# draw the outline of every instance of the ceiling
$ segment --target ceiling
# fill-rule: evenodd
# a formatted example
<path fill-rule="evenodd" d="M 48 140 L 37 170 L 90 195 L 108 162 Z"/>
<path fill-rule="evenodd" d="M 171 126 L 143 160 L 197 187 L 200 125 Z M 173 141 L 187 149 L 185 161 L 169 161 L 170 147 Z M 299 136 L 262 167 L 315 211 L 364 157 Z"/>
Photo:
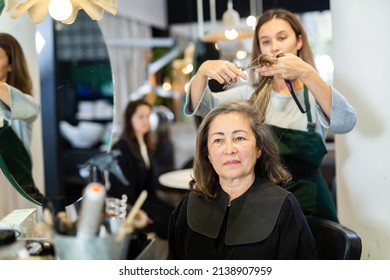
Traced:
<path fill-rule="evenodd" d="M 131 2 L 127 0 L 123 0 L 118 2 L 118 14 L 125 16 L 150 25 L 153 29 L 153 33 L 155 37 L 165 37 L 169 36 L 169 29 L 174 24 L 198 23 L 198 16 L 197 5 L 200 1 L 203 6 L 203 19 L 205 22 L 210 21 L 210 3 L 215 3 L 215 15 L 217 20 L 221 20 L 223 13 L 226 12 L 228 0 L 131 0 Z M 330 9 L 330 0 L 251 0 L 232 0 L 234 9 L 238 12 L 241 18 L 245 18 L 252 13 L 259 15 L 265 10 L 276 7 L 281 7 L 286 8 L 293 12 L 298 13 L 313 11 L 321 11 Z"/>
<path fill-rule="evenodd" d="M 257 3 L 258 8 L 262 6 L 262 10 L 266 10 L 275 7 L 283 7 L 288 9 L 295 13 L 299 13 L 311 11 L 315 11 L 330 10 L 330 0 L 263 0 L 261 4 L 259 0 L 252 1 Z M 167 4 L 168 24 L 180 23 L 197 22 L 197 0 L 167 0 Z M 233 0 L 233 8 L 239 13 L 241 17 L 246 17 L 250 15 L 250 4 L 251 0 Z M 227 8 L 227 4 L 228 0 L 215 0 L 216 8 L 216 13 L 217 19 L 221 19 L 223 13 Z M 203 0 L 203 8 L 204 20 L 210 20 L 210 0 Z"/>

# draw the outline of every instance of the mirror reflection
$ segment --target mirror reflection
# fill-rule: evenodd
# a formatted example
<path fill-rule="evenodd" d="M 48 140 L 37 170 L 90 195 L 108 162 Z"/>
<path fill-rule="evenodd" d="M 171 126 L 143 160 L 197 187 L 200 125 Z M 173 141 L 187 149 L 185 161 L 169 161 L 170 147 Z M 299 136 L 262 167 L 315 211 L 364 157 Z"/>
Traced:
<path fill-rule="evenodd" d="M 87 179 L 80 176 L 78 167 L 96 154 L 107 151 L 111 135 L 111 131 L 113 108 L 113 98 L 112 75 L 106 47 L 100 30 L 96 21 L 92 21 L 85 13 L 81 12 L 73 25 L 54 23 L 55 55 L 56 59 L 55 66 L 56 78 L 55 86 L 56 112 L 57 116 L 55 125 L 58 129 L 58 139 L 50 139 L 57 142 L 58 152 L 46 146 L 45 153 L 54 153 L 58 155 L 58 170 L 60 177 L 61 196 L 65 196 L 66 204 L 70 204 L 80 198 L 82 189 Z M 3 122 L 1 146 L 2 159 L 0 161 L 5 177 L 24 198 L 38 205 L 43 201 L 44 197 L 35 186 L 31 168 L 35 159 L 30 157 L 30 151 L 26 149 L 31 139 L 26 136 L 40 137 L 39 132 L 32 131 L 32 124 L 40 113 L 40 103 L 30 98 L 25 98 L 24 110 L 18 110 L 18 106 L 12 114 L 11 108 L 3 96 L 3 88 L 9 90 L 1 83 L 1 121 L 4 111 L 8 120 L 10 116 L 19 117 L 15 112 L 24 112 L 23 118 L 25 123 L 21 125 L 16 121 L 12 122 Z M 1 82 L 7 82 L 6 76 L 13 64 L 6 63 L 6 59 L 0 59 Z M 15 156 L 15 149 L 3 144 L 6 136 L 11 143 L 19 143 L 18 156 Z M 27 86 L 32 87 L 31 79 L 26 78 L 26 69 L 21 69 L 19 77 L 24 77 L 23 81 L 28 81 Z M 20 100 L 23 95 L 18 91 L 12 88 L 11 95 L 19 95 L 12 100 Z M 12 59 L 19 66 L 28 63 L 19 63 L 20 60 Z M 14 208 L 4 209 L 2 216 Z M 24 132 L 18 132 L 15 128 L 25 128 Z M 9 58 L 3 50 L 1 57 Z M 17 134 L 13 135 L 11 130 L 14 126 Z M 31 112 L 26 112 L 25 108 L 31 108 Z M 16 207 L 14 203 L 10 202 L 10 207 Z M 17 102 L 13 101 L 13 106 L 17 106 Z M 30 88 L 23 91 L 30 92 Z M 2 197 L 6 197 L 3 190 Z"/>
<path fill-rule="evenodd" d="M 6 33 L 11 35 L 18 41 L 22 48 L 25 56 L 27 66 L 32 83 L 32 92 L 33 103 L 40 104 L 40 94 L 39 71 L 38 59 L 35 46 L 35 26 L 29 22 L 28 17 L 22 17 L 17 20 L 12 19 L 7 13 L 3 12 L 0 18 L 0 32 Z M 14 209 L 31 208 L 36 206 L 36 204 L 27 199 L 13 185 L 10 180 L 16 180 L 11 171 L 5 174 L 0 170 L 0 217 L 4 216 Z M 42 176 L 35 175 L 42 173 L 43 167 L 41 137 L 41 123 L 40 118 L 41 116 L 39 108 L 38 109 L 35 120 L 29 119 L 31 122 L 31 143 L 25 147 L 30 146 L 31 150 L 27 149 L 28 153 L 27 158 L 32 157 L 31 163 L 26 163 L 26 166 L 32 165 L 33 180 L 31 177 L 30 171 L 26 172 L 29 182 L 34 181 L 36 186 L 42 193 L 44 188 L 42 180 Z M 0 145 L 4 148 L 6 153 L 14 154 L 2 141 Z M 28 139 L 23 136 L 22 142 Z M 7 120 L 11 121 L 8 115 Z M 8 56 L 6 62 L 8 65 Z M 28 166 L 26 170 L 30 170 Z M 17 122 L 14 122 L 14 127 Z M 17 160 L 22 160 L 15 157 Z M 30 198 L 27 192 L 27 197 Z M 9 110 L 8 106 L 6 110 Z"/>
<path fill-rule="evenodd" d="M 86 13 L 80 11 L 76 21 L 70 25 L 55 22 L 55 29 L 56 79 L 56 92 L 59 136 L 58 151 L 58 168 L 62 186 L 63 194 L 69 204 L 77 200 L 82 196 L 82 191 L 90 179 L 87 175 L 85 179 L 80 172 L 80 166 L 96 155 L 107 151 L 110 143 L 113 114 L 113 86 L 111 68 L 107 50 L 102 34 L 97 22 L 90 19 Z"/>
<path fill-rule="evenodd" d="M 32 97 L 33 93 L 32 79 L 28 69 L 27 62 L 22 47 L 16 38 L 10 34 L 6 33 L 0 33 L 0 143 L 0 167 L 4 174 L 10 181 L 17 191 L 30 201 L 38 204 L 42 202 L 44 197 L 36 187 L 32 173 L 32 167 L 30 146 L 32 131 L 32 125 L 39 113 L 39 106 Z"/>

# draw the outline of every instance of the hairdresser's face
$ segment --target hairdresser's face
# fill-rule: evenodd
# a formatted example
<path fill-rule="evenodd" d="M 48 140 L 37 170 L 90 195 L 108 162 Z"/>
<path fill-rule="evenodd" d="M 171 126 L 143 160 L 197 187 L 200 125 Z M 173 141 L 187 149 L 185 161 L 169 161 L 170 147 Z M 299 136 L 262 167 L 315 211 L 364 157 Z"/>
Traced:
<path fill-rule="evenodd" d="M 141 105 L 137 107 L 137 108 L 131 119 L 131 123 L 133 127 L 134 131 L 136 135 L 141 137 L 145 135 L 150 129 L 150 123 L 149 118 L 151 113 L 151 109 L 149 106 L 145 105 Z"/>
<path fill-rule="evenodd" d="M 210 162 L 221 180 L 228 180 L 243 179 L 254 174 L 254 167 L 257 160 L 261 153 L 261 150 L 257 147 L 254 133 L 251 128 L 248 118 L 242 114 L 237 112 L 218 115 L 210 124 L 208 135 L 208 153 Z"/>
<path fill-rule="evenodd" d="M 9 64 L 8 58 L 4 49 L 0 47 L 0 82 L 6 82 L 8 74 L 11 69 L 11 68 Z"/>
<path fill-rule="evenodd" d="M 302 46 L 302 41 L 300 36 L 297 38 L 292 28 L 288 22 L 282 19 L 274 18 L 269 21 L 265 23 L 260 27 L 258 36 L 260 44 L 260 49 L 261 53 L 270 53 L 276 56 L 281 53 L 292 53 L 296 55 Z"/>

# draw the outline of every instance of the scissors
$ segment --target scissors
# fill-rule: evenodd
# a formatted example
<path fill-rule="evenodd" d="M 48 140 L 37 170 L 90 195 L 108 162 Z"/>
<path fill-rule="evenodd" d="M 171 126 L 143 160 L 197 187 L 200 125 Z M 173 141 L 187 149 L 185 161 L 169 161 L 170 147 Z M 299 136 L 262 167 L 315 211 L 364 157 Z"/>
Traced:
<path fill-rule="evenodd" d="M 305 113 L 309 111 L 310 110 L 310 106 L 305 110 L 301 104 L 300 103 L 293 88 L 291 81 L 287 79 L 284 79 L 285 83 L 297 106 L 301 113 Z M 261 55 L 261 53 L 259 56 L 246 66 L 239 66 L 237 67 L 243 71 L 253 69 L 260 67 L 265 65 L 263 63 L 259 63 Z M 278 58 L 285 56 L 284 52 L 279 54 L 275 56 Z M 226 84 L 226 80 L 222 88 L 225 89 L 229 84 L 230 86 L 231 82 L 227 83 Z M 262 87 L 263 85 L 264 84 L 259 85 Z"/>
<path fill-rule="evenodd" d="M 252 62 L 245 66 L 241 66 L 237 65 L 238 68 L 243 71 L 248 70 L 254 69 L 262 66 L 261 62 L 260 64 L 259 62 L 260 56 L 253 60 Z M 228 83 L 225 81 L 223 85 L 222 89 L 226 89 L 225 88 L 232 83 L 232 81 L 231 81 Z"/>

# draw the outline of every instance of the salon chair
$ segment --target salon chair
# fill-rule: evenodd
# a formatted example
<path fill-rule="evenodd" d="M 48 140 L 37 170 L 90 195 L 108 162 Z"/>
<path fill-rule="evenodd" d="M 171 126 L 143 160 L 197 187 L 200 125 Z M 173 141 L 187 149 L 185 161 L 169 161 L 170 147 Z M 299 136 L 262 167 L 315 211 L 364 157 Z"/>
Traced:
<path fill-rule="evenodd" d="M 135 259 L 138 260 L 154 260 L 155 258 L 155 239 L 151 239 L 145 247 L 139 254 Z"/>
<path fill-rule="evenodd" d="M 362 244 L 361 239 L 357 233 L 350 229 L 338 223 L 328 220 L 316 217 L 306 216 L 308 222 L 316 242 L 319 253 L 319 258 L 322 260 L 360 260 L 362 249 Z"/>

